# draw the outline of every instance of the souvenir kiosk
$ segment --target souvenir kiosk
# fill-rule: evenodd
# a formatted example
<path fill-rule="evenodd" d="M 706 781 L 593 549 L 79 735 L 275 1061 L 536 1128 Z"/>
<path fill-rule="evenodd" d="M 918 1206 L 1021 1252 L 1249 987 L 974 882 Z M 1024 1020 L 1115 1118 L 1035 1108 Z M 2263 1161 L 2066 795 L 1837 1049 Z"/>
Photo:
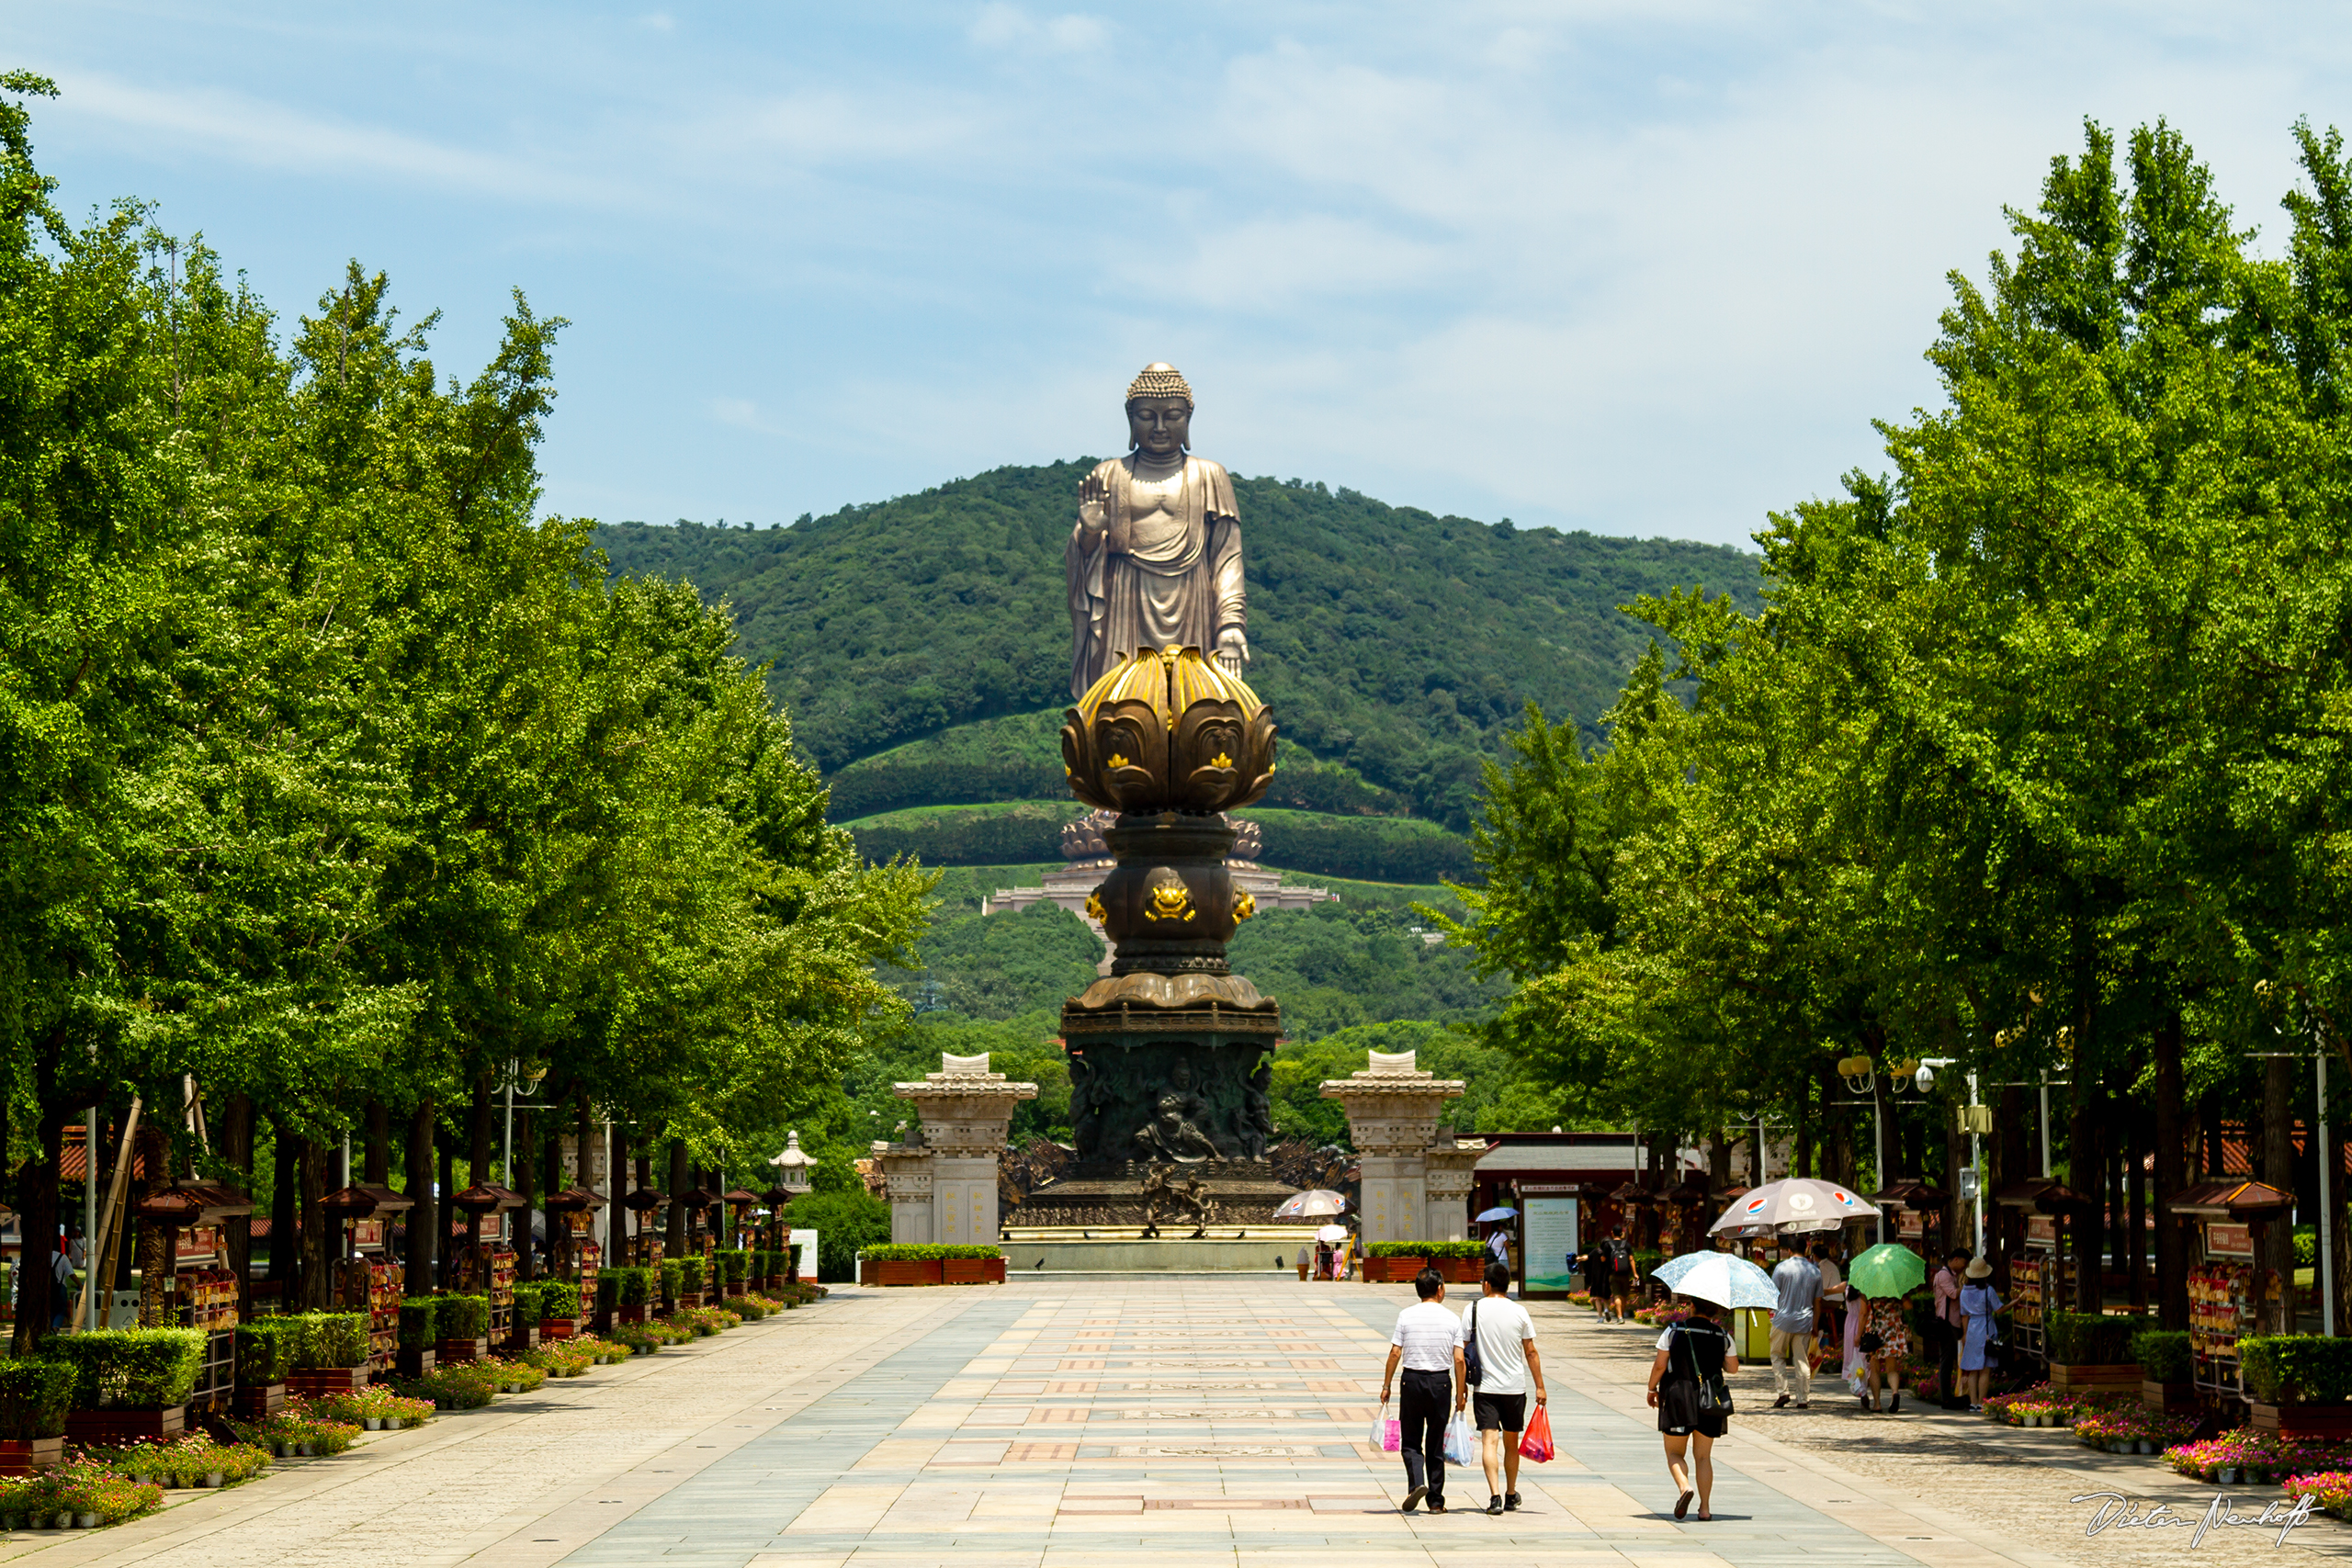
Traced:
<path fill-rule="evenodd" d="M 2189 1269 L 2188 1285 L 2193 1384 L 2200 1398 L 2218 1405 L 2245 1401 L 2237 1342 L 2259 1333 L 2265 1306 L 2286 1296 L 2291 1282 L 2256 1266 L 2267 1224 L 2291 1220 L 2294 1198 L 2266 1184 L 2247 1179 L 2231 1179 L 2189 1187 L 2164 1205 L 2177 1222 L 2197 1225 L 2199 1261 Z"/>
<path fill-rule="evenodd" d="M 189 1416 L 231 1410 L 235 1382 L 235 1331 L 240 1322 L 238 1280 L 230 1267 L 221 1225 L 225 1220 L 252 1214 L 252 1203 L 244 1193 L 220 1184 L 190 1180 L 159 1188 L 131 1207 L 141 1224 L 154 1228 L 162 1236 L 162 1268 L 153 1282 L 142 1279 L 141 1316 L 146 1326 L 190 1327 L 205 1334 L 205 1354 L 187 1404 Z"/>
<path fill-rule="evenodd" d="M 509 1215 L 526 1205 L 522 1195 L 503 1187 L 484 1183 L 463 1190 L 450 1197 L 450 1207 L 467 1217 L 469 1240 L 452 1258 L 451 1279 L 454 1294 L 487 1296 L 489 1306 L 488 1338 L 492 1346 L 503 1347 L 512 1336 L 513 1287 L 516 1277 L 517 1257 L 510 1237 Z"/>
<path fill-rule="evenodd" d="M 2067 1244 L 2072 1223 L 2093 1210 L 2094 1201 L 2052 1179 L 2035 1179 L 1996 1192 L 1993 1204 L 2023 1227 L 2022 1245 L 2008 1251 L 2010 1329 L 2005 1342 L 2015 1353 L 2048 1362 L 2044 1314 L 2062 1309 L 2074 1298 L 2076 1275 L 2075 1257 Z"/>
<path fill-rule="evenodd" d="M 356 1183 L 322 1197 L 319 1206 L 330 1223 L 330 1268 L 336 1310 L 367 1314 L 369 1321 L 369 1369 L 379 1373 L 392 1369 L 398 1357 L 399 1306 L 404 1293 L 406 1268 L 393 1258 L 390 1243 L 390 1218 L 413 1208 L 413 1199 L 381 1184 Z"/>
<path fill-rule="evenodd" d="M 1931 1273 L 1939 1254 L 1946 1249 L 1945 1221 L 1951 1201 L 1949 1192 L 1922 1180 L 1901 1178 L 1866 1199 L 1874 1206 L 1894 1216 L 1893 1237 L 1930 1260 Z"/>
<path fill-rule="evenodd" d="M 608 1205 L 605 1199 L 591 1188 L 572 1187 L 549 1196 L 544 1205 L 553 1220 L 548 1239 L 548 1262 L 552 1276 L 576 1287 L 583 1313 L 594 1313 L 603 1254 L 594 1234 L 594 1215 Z M 542 1337 L 569 1338 L 577 1329 L 576 1320 L 541 1319 Z"/>

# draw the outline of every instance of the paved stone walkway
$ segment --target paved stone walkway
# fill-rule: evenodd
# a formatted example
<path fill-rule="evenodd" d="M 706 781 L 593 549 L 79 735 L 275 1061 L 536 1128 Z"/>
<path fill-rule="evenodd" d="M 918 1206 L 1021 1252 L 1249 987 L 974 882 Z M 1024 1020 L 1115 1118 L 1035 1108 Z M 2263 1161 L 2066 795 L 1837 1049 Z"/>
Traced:
<path fill-rule="evenodd" d="M 1678 1523 L 1644 1387 L 1648 1337 L 1545 1303 L 1535 1306 L 1562 1457 L 1521 1471 L 1525 1510 L 1496 1518 L 1460 1507 L 1485 1500 L 1476 1468 L 1452 1472 L 1452 1515 L 1400 1517 L 1401 1463 L 1364 1444 L 1389 1325 L 1408 1290 L 1251 1278 L 1033 1280 L 998 1288 L 842 1292 L 822 1304 L 401 1434 L 220 1494 L 181 1494 L 161 1516 L 105 1532 L 19 1534 L 0 1546 L 5 1561 L 191 1568 L 494 1564 L 501 1568 L 672 1563 L 685 1568 L 885 1568 L 885 1564 L 1051 1568 L 1148 1561 L 1156 1568 L 1346 1557 L 1373 1564 L 1589 1563 L 1600 1568 L 1722 1568 L 1732 1563 L 1996 1565 L 2279 1561 L 2267 1533 L 2222 1530 L 2191 1552 L 2187 1532 L 2113 1531 L 2086 1540 L 2075 1493 L 2114 1488 L 2201 1511 L 2211 1491 L 2183 1485 L 2154 1463 L 2091 1454 L 2058 1433 L 2024 1433 L 1941 1415 L 1865 1416 L 1825 1388 L 1811 1412 L 1770 1411 L 1769 1373 L 1741 1374 L 1741 1415 L 1719 1453 L 1715 1521 Z M 2346 1554 L 2352 1529 L 2324 1521 L 2297 1532 L 2289 1551 Z"/>

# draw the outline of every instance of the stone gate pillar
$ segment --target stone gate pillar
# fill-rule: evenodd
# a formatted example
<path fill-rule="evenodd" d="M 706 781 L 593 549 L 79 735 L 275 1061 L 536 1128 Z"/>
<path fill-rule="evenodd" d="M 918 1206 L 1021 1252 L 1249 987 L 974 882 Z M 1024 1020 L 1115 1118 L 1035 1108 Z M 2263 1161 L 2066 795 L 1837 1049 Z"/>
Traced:
<path fill-rule="evenodd" d="M 1361 1236 L 1366 1242 L 1444 1239 L 1426 1233 L 1429 1221 L 1428 1160 L 1439 1116 L 1447 1100 L 1463 1096 L 1466 1086 L 1460 1080 L 1437 1080 L 1432 1074 L 1415 1068 L 1415 1053 L 1389 1054 L 1369 1052 L 1368 1067 L 1344 1079 L 1324 1081 L 1321 1096 L 1340 1100 L 1349 1121 L 1351 1140 L 1359 1154 Z"/>
<path fill-rule="evenodd" d="M 894 1244 L 929 1244 L 933 1240 L 932 1151 L 923 1145 L 919 1128 L 909 1143 L 874 1143 L 871 1152 L 883 1174 L 891 1219 L 890 1241 Z"/>
<path fill-rule="evenodd" d="M 966 1057 L 943 1055 L 943 1070 L 926 1075 L 923 1082 L 894 1084 L 894 1093 L 915 1103 L 922 1121 L 919 1160 L 915 1145 L 896 1145 L 883 1160 L 892 1199 L 893 1239 L 947 1244 L 993 1244 L 999 1239 L 998 1176 L 1000 1157 L 1008 1145 L 1009 1124 L 1016 1101 L 1037 1098 L 1037 1084 L 1010 1082 L 1003 1074 L 989 1072 L 988 1055 Z M 928 1186 L 928 1235 L 900 1235 L 902 1213 L 909 1231 L 916 1227 L 922 1209 L 914 1190 Z M 911 1183 L 903 1206 L 898 1193 L 902 1164 Z"/>
<path fill-rule="evenodd" d="M 1440 1128 L 1426 1156 L 1427 1221 L 1421 1238 L 1444 1241 L 1459 1241 L 1469 1237 L 1469 1196 L 1475 1185 L 1475 1167 L 1488 1146 L 1482 1139 L 1458 1140 L 1449 1129 Z"/>

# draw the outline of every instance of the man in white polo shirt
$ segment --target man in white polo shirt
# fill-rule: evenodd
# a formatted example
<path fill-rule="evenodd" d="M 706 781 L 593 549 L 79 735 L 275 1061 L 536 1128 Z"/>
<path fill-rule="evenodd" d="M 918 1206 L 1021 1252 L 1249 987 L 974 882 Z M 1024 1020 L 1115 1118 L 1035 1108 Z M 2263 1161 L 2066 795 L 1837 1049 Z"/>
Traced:
<path fill-rule="evenodd" d="M 1384 1371 L 1381 1402 L 1385 1409 L 1402 1363 L 1400 1414 L 1402 1454 L 1408 1487 L 1402 1512 L 1413 1515 L 1426 1496 L 1430 1514 L 1445 1513 L 1443 1442 L 1454 1383 L 1462 1371 L 1462 1328 L 1460 1320 L 1443 1306 L 1444 1286 L 1435 1269 L 1425 1267 L 1415 1281 L 1419 1302 L 1400 1311 L 1392 1336 L 1392 1348 Z"/>

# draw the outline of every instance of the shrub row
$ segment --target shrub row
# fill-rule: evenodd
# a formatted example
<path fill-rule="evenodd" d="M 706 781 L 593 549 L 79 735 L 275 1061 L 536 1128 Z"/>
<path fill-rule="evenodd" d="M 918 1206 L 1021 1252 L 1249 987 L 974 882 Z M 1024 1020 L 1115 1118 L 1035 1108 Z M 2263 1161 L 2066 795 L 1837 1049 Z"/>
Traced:
<path fill-rule="evenodd" d="M 236 1331 L 237 1361 L 241 1382 L 262 1384 L 283 1382 L 290 1371 L 361 1366 L 369 1354 L 369 1325 L 367 1314 L 352 1313 L 307 1313 L 263 1316 L 240 1325 Z"/>
<path fill-rule="evenodd" d="M 862 1248 L 860 1257 L 876 1261 L 927 1261 L 951 1259 L 992 1259 L 1003 1257 L 1001 1247 L 989 1245 L 883 1244 Z"/>
<path fill-rule="evenodd" d="M 2237 1343 L 2245 1382 L 2254 1399 L 2266 1404 L 2342 1404 L 2352 1398 L 2352 1339 L 2309 1336 L 2247 1337 Z"/>
<path fill-rule="evenodd" d="M 2192 1341 L 2189 1332 L 2147 1329 L 2132 1337 L 2131 1357 L 2140 1364 L 2144 1380 L 2165 1383 L 2185 1383 L 2191 1381 L 2193 1369 Z"/>
<path fill-rule="evenodd" d="M 1485 1244 L 1477 1241 L 1406 1241 L 1372 1243 L 1365 1247 L 1366 1256 L 1384 1258 L 1470 1258 L 1485 1256 L 1487 1249 Z"/>
<path fill-rule="evenodd" d="M 2152 1319 L 2143 1315 L 2117 1315 L 2052 1311 L 2045 1317 L 2046 1343 L 2051 1362 L 2067 1365 L 2115 1365 L 2132 1361 L 2134 1337 L 2154 1326 Z"/>

